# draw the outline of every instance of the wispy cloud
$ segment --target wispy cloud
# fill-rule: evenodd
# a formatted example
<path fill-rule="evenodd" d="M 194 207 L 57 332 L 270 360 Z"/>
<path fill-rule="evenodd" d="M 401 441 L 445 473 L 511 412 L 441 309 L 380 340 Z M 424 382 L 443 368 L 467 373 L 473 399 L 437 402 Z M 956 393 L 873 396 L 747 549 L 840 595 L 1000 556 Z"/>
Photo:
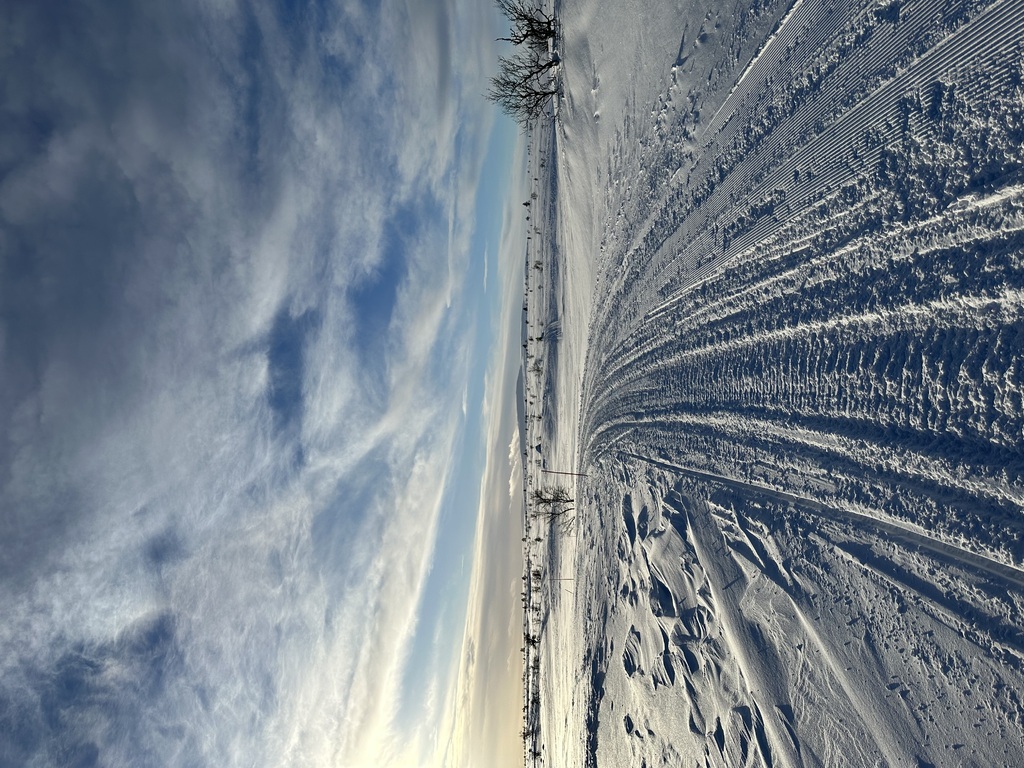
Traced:
<path fill-rule="evenodd" d="M 478 98 L 491 57 L 488 11 L 412 2 L 252 5 L 248 3 L 142 4 L 98 2 L 14 4 L 0 10 L 0 488 L 0 763 L 195 765 L 305 764 L 321 758 L 349 766 L 404 764 L 418 760 L 394 720 L 462 413 L 468 355 L 460 308 L 477 182 L 491 118 Z M 381 326 L 370 325 L 360 303 L 379 300 Z"/>

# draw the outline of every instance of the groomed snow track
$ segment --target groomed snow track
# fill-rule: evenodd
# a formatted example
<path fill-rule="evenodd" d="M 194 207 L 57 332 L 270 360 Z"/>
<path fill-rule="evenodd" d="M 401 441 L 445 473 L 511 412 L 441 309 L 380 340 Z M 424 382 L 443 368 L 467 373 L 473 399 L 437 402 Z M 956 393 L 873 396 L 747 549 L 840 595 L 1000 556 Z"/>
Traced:
<path fill-rule="evenodd" d="M 586 291 L 566 290 L 560 316 L 570 335 L 572 318 L 587 318 L 586 352 L 577 380 L 552 387 L 579 396 L 575 443 L 552 448 L 576 458 L 577 531 L 559 575 L 575 579 L 574 596 L 554 609 L 548 645 L 576 656 L 546 689 L 545 758 L 553 765 L 839 766 L 1024 765 L 1024 129 L 1024 4 L 1016 0 L 753 1 L 715 8 L 646 9 L 582 0 L 562 7 L 566 39 L 558 214 L 564 274 L 594 275 Z M 644 42 L 643 52 L 624 53 L 615 43 Z M 572 222 L 595 223 L 586 243 Z M 589 197 L 571 189 L 589 179 L 597 186 Z M 571 297 L 592 296 L 584 312 Z"/>

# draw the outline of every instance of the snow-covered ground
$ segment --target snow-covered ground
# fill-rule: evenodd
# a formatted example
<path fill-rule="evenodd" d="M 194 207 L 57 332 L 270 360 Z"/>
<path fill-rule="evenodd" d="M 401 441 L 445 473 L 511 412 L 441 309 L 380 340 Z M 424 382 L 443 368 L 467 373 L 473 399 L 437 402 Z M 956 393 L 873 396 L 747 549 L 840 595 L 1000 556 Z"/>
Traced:
<path fill-rule="evenodd" d="M 528 484 L 550 484 L 542 469 L 587 473 L 575 481 L 576 524 L 529 547 L 539 604 L 525 630 L 537 635 L 539 709 L 529 721 L 543 766 L 1024 766 L 1024 448 L 1024 4 L 1017 0 L 825 0 L 647 3 L 618 0 L 567 0 L 560 4 L 563 93 L 555 123 L 534 132 L 535 205 L 528 335 L 527 412 Z"/>

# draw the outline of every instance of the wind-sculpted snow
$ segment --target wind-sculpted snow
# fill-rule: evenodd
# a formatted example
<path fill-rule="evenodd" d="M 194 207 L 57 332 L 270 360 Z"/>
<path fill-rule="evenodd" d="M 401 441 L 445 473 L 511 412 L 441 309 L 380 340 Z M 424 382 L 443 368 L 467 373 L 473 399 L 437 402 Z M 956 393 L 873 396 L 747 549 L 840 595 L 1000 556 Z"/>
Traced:
<path fill-rule="evenodd" d="M 552 435 L 551 453 L 576 455 L 577 530 L 549 567 L 575 587 L 553 607 L 547 643 L 577 657 L 561 660 L 573 670 L 548 685 L 549 709 L 540 722 L 550 764 L 723 766 L 1024 765 L 1024 127 L 1024 5 L 1014 0 L 853 2 L 756 0 L 731 6 L 633 11 L 585 2 L 564 7 L 566 96 L 560 110 L 559 231 L 564 275 L 593 273 L 585 309 L 567 287 L 560 312 L 564 328 L 581 316 L 589 329 L 581 374 L 558 383 L 565 423 L 564 392 L 577 390 L 580 418 L 575 436 Z M 594 222 L 589 242 L 580 242 L 576 221 Z M 572 193 L 573 184 L 591 184 L 590 196 Z"/>

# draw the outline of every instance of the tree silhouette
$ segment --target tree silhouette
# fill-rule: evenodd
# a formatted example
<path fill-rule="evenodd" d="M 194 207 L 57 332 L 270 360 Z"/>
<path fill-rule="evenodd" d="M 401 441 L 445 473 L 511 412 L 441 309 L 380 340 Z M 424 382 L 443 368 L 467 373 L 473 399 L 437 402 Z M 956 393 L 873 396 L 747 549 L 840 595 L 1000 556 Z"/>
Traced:
<path fill-rule="evenodd" d="M 542 112 L 549 98 L 558 94 L 558 87 L 552 75 L 559 62 L 558 57 L 533 48 L 529 48 L 499 59 L 499 71 L 491 80 L 491 86 L 486 97 L 496 103 L 525 130 Z"/>
<path fill-rule="evenodd" d="M 548 50 L 557 35 L 557 19 L 532 4 L 535 0 L 496 0 L 497 6 L 510 23 L 509 37 L 498 38 L 511 43 L 518 49 L 512 55 L 499 57 L 499 73 L 492 78 L 487 97 L 496 103 L 525 130 L 542 113 L 547 100 L 558 92 L 553 75 L 560 59 Z"/>
<path fill-rule="evenodd" d="M 534 6 L 527 0 L 495 0 L 498 8 L 511 24 L 509 37 L 498 39 L 510 42 L 515 45 L 527 45 L 528 47 L 547 48 L 547 42 L 556 36 L 556 24 L 555 17 Z"/>
<path fill-rule="evenodd" d="M 562 532 L 569 530 L 574 522 L 574 517 L 567 515 L 574 510 L 570 505 L 575 500 L 569 495 L 569 491 L 563 486 L 535 488 L 529 496 L 537 506 L 535 513 L 538 517 L 547 519 L 549 522 L 556 523 Z"/>
<path fill-rule="evenodd" d="M 547 487 L 534 489 L 531 495 L 533 501 L 539 505 L 546 507 L 555 507 L 573 503 L 574 499 L 569 494 L 568 489 L 563 486 Z"/>

